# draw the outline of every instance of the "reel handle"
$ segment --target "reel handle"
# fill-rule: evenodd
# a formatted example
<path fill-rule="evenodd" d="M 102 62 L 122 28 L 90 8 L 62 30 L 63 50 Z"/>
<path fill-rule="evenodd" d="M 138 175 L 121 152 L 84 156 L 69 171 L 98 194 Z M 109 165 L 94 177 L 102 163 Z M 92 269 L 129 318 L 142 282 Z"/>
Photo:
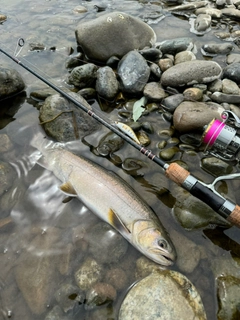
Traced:
<path fill-rule="evenodd" d="M 171 163 L 167 168 L 165 173 L 167 177 L 191 193 L 191 194 L 205 203 L 209 206 L 216 212 L 226 219 L 226 220 L 240 228 L 240 207 L 216 193 L 209 187 L 203 183 L 202 183 L 193 176 L 186 170 L 182 167 L 176 163 Z"/>

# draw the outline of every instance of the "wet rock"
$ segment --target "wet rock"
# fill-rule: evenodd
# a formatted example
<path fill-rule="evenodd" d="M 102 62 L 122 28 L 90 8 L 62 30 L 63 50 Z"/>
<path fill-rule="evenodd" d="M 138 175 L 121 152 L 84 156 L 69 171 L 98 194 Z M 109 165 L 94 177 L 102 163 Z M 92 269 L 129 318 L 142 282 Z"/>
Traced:
<path fill-rule="evenodd" d="M 177 107 L 173 115 L 173 122 L 174 126 L 177 130 L 181 132 L 185 132 L 195 130 L 202 130 L 204 126 L 208 124 L 214 118 L 221 119 L 221 113 L 225 110 L 219 105 L 209 104 L 201 102 L 188 101 L 184 101 Z"/>
<path fill-rule="evenodd" d="M 226 59 L 227 64 L 240 63 L 240 54 L 234 53 L 230 53 L 227 57 L 227 61 Z"/>
<path fill-rule="evenodd" d="M 235 320 L 239 319 L 240 315 L 239 301 L 240 291 L 240 279 L 230 275 L 228 276 L 221 276 L 217 278 L 217 295 L 219 303 L 219 309 L 217 315 L 219 320 Z"/>
<path fill-rule="evenodd" d="M 200 297 L 196 289 L 190 281 L 183 275 L 174 271 L 164 270 L 162 271 L 156 271 L 140 281 L 131 288 L 124 300 L 120 308 L 119 315 L 119 320 L 142 320 L 149 319 L 153 320 L 176 319 L 183 320 L 187 319 L 206 320 L 206 314 Z"/>
<path fill-rule="evenodd" d="M 119 85 L 115 74 L 111 68 L 107 66 L 105 67 L 99 68 L 97 72 L 96 89 L 99 95 L 108 100 L 113 100 L 114 98 L 117 94 Z"/>
<path fill-rule="evenodd" d="M 67 320 L 60 306 L 56 305 L 57 306 L 54 306 L 52 310 L 48 313 L 44 319 L 45 320 Z"/>
<path fill-rule="evenodd" d="M 118 74 L 120 78 L 120 84 L 123 91 L 127 92 L 131 92 L 132 94 L 141 93 L 148 80 L 150 73 L 150 69 L 145 59 L 136 51 L 131 51 L 123 57 L 119 63 L 118 68 Z"/>
<path fill-rule="evenodd" d="M 81 89 L 76 93 L 81 96 L 86 100 L 88 100 L 96 97 L 96 90 L 93 88 L 85 88 Z"/>
<path fill-rule="evenodd" d="M 3 14 L 0 14 L 0 21 L 1 23 L 6 20 L 7 20 L 7 16 Z"/>
<path fill-rule="evenodd" d="M 152 62 L 157 61 L 161 58 L 162 54 L 162 53 L 159 49 L 155 48 L 146 48 L 142 50 L 139 50 L 139 53 L 147 60 L 152 61 L 154 61 Z"/>
<path fill-rule="evenodd" d="M 201 89 L 197 88 L 190 88 L 186 89 L 183 93 L 184 99 L 186 101 L 201 101 L 203 98 L 203 91 Z"/>
<path fill-rule="evenodd" d="M 123 269 L 121 268 L 115 267 L 117 268 L 112 268 L 106 272 L 105 277 L 105 282 L 110 284 L 117 290 L 121 290 L 125 288 L 126 288 L 128 281 L 127 275 Z"/>
<path fill-rule="evenodd" d="M 139 159 L 131 158 L 127 158 L 123 161 L 122 166 L 123 170 L 127 172 L 127 173 L 132 175 L 133 176 L 144 176 L 144 174 L 147 170 L 148 168 L 147 164 L 143 161 Z"/>
<path fill-rule="evenodd" d="M 201 161 L 201 165 L 204 170 L 210 173 L 214 176 L 226 175 L 232 173 L 233 169 L 232 165 L 220 159 L 213 157 L 206 157 L 208 158 L 203 158 Z"/>
<path fill-rule="evenodd" d="M 238 86 L 234 81 L 227 79 L 223 79 L 222 82 L 222 92 L 226 94 L 231 94 L 236 95 L 240 94 L 240 90 Z"/>
<path fill-rule="evenodd" d="M 82 264 L 79 269 L 75 272 L 75 278 L 76 282 L 80 289 L 84 291 L 90 289 L 92 285 L 98 282 L 102 279 L 103 275 L 103 269 L 101 265 L 96 262 L 97 261 L 91 258 L 87 258 Z"/>
<path fill-rule="evenodd" d="M 194 46 L 193 40 L 190 38 L 185 37 L 183 38 L 177 38 L 169 40 L 166 40 L 162 42 L 156 44 L 163 54 L 171 54 L 175 55 L 179 52 L 187 50 L 191 50 Z"/>
<path fill-rule="evenodd" d="M 172 159 L 179 151 L 180 150 L 176 147 L 172 147 L 170 148 L 165 149 L 161 151 L 160 152 L 159 154 L 160 158 L 161 158 L 166 161 L 168 161 Z"/>
<path fill-rule="evenodd" d="M 144 88 L 143 93 L 145 97 L 149 100 L 157 102 L 159 102 L 163 99 L 168 96 L 168 95 L 162 87 L 160 83 L 156 82 L 148 82 Z"/>
<path fill-rule="evenodd" d="M 92 64 L 93 63 L 89 63 L 81 66 L 75 67 L 71 72 L 68 78 L 68 82 L 79 88 L 82 88 L 90 86 L 93 84 L 96 78 L 96 73 L 97 69 L 96 65 Z"/>
<path fill-rule="evenodd" d="M 85 298 L 85 294 L 76 286 L 71 284 L 72 283 L 67 283 L 65 284 L 64 284 L 56 291 L 54 295 L 56 300 L 63 310 L 66 313 L 73 310 L 75 306 L 83 304 Z"/>
<path fill-rule="evenodd" d="M 146 133 L 142 131 L 141 131 L 136 134 L 138 139 L 139 140 L 141 145 L 146 147 L 147 146 L 151 143 L 151 141 L 147 133 Z"/>
<path fill-rule="evenodd" d="M 161 103 L 164 107 L 164 109 L 165 109 L 171 113 L 173 113 L 178 106 L 183 102 L 184 98 L 183 94 L 175 94 L 177 95 L 172 95 L 167 97 L 163 99 Z"/>
<path fill-rule="evenodd" d="M 206 1 L 196 1 L 193 3 L 186 3 L 185 5 L 185 3 L 181 5 L 171 8 L 167 9 L 170 11 L 178 11 L 189 10 L 193 10 L 199 8 L 204 7 L 209 3 Z"/>
<path fill-rule="evenodd" d="M 221 79 L 217 79 L 208 85 L 208 89 L 209 91 L 214 93 L 214 92 L 218 91 L 216 92 L 221 92 L 222 90 L 222 81 Z"/>
<path fill-rule="evenodd" d="M 89 251 L 99 263 L 117 263 L 125 254 L 127 250 L 128 246 L 128 242 L 116 231 L 110 226 L 106 223 L 100 222 L 93 227 L 89 232 L 88 237 L 89 247 Z"/>
<path fill-rule="evenodd" d="M 235 20 L 236 18 L 236 20 L 240 20 L 240 14 L 239 10 L 233 7 L 228 7 L 230 8 L 224 8 L 221 10 L 223 15 L 231 18 Z"/>
<path fill-rule="evenodd" d="M 218 19 L 222 17 L 222 11 L 218 9 L 210 7 L 206 7 L 202 8 L 198 8 L 195 12 L 196 15 L 202 14 L 206 14 L 211 16 L 213 18 L 218 18 Z"/>
<path fill-rule="evenodd" d="M 142 49 L 147 46 L 152 46 L 156 40 L 156 35 L 152 28 L 139 19 L 122 12 L 113 12 L 102 15 L 96 19 L 82 23 L 80 23 L 76 30 L 76 38 L 78 43 L 82 48 L 88 58 L 101 61 L 107 61 L 112 56 L 122 57 L 130 51 L 136 49 Z"/>
<path fill-rule="evenodd" d="M 173 60 L 169 58 L 163 58 L 165 59 L 160 59 L 159 61 L 159 65 L 162 72 L 163 72 L 172 67 L 173 65 Z"/>
<path fill-rule="evenodd" d="M 196 60 L 196 58 L 195 54 L 191 51 L 184 51 L 177 53 L 175 56 L 174 64 L 176 65 L 176 64 L 188 61 Z"/>
<path fill-rule="evenodd" d="M 211 96 L 212 101 L 214 101 L 218 103 L 228 103 L 239 104 L 240 102 L 240 96 L 238 93 L 237 95 L 233 94 L 227 94 L 220 92 L 214 92 Z"/>
<path fill-rule="evenodd" d="M 75 13 L 84 13 L 88 11 L 86 7 L 79 5 L 77 6 L 73 9 L 74 14 Z"/>
<path fill-rule="evenodd" d="M 152 63 L 150 66 L 150 71 L 153 76 L 159 80 L 160 80 L 162 73 L 160 68 L 156 63 Z"/>
<path fill-rule="evenodd" d="M 194 28 L 191 28 L 191 31 L 195 33 L 194 30 L 198 31 L 196 33 L 199 34 L 203 34 L 208 31 L 210 30 L 211 22 L 212 20 L 211 15 L 207 14 L 198 14 L 196 18 L 193 25 Z"/>
<path fill-rule="evenodd" d="M 115 300 L 117 295 L 116 291 L 113 287 L 113 286 L 107 283 L 100 282 L 95 284 L 86 292 L 86 299 L 85 308 L 86 310 L 90 310 L 95 308 L 98 306 L 109 304 Z"/>
<path fill-rule="evenodd" d="M 109 156 L 114 152 L 115 152 L 120 149 L 123 145 L 124 143 L 123 139 L 116 134 L 111 132 L 110 132 L 101 139 L 96 149 L 96 151 L 99 155 L 104 156 Z"/>
<path fill-rule="evenodd" d="M 17 177 L 17 173 L 10 164 L 6 163 L 7 162 L 0 161 L 0 196 L 7 192 L 11 187 L 13 183 L 13 182 Z"/>
<path fill-rule="evenodd" d="M 56 91 L 50 88 L 42 88 L 44 89 L 39 89 L 31 92 L 30 94 L 31 98 L 38 100 L 44 100 L 48 97 L 52 95 L 56 94 Z"/>
<path fill-rule="evenodd" d="M 144 256 L 141 257 L 136 260 L 136 264 L 135 279 L 137 280 L 141 279 L 147 276 L 153 272 L 156 271 L 160 271 L 158 270 L 165 269 L 163 267 L 150 260 Z"/>
<path fill-rule="evenodd" d="M 66 60 L 65 65 L 66 69 L 72 70 L 72 69 L 81 65 L 84 63 L 82 59 L 83 59 L 83 55 L 82 53 L 78 53 L 78 54 L 74 56 L 74 55 L 71 56 Z"/>
<path fill-rule="evenodd" d="M 59 241 L 61 234 L 60 230 L 53 228 L 49 228 L 46 232 L 35 237 L 29 245 L 31 251 L 23 253 L 15 269 L 15 276 L 17 284 L 33 314 L 39 315 L 46 311 L 48 305 L 51 301 L 55 289 L 54 284 L 58 283 L 58 279 L 56 271 L 56 267 L 59 258 L 58 255 L 51 255 L 48 253 L 53 251 L 54 245 Z"/>
<path fill-rule="evenodd" d="M 21 76 L 16 70 L 7 68 L 0 66 L 0 99 L 7 98 L 17 94 L 24 90 L 25 86 L 25 84 Z"/>
<path fill-rule="evenodd" d="M 221 54 L 228 54 L 233 50 L 234 46 L 230 43 L 226 42 L 227 43 L 212 43 L 204 44 L 202 47 L 202 51 L 203 55 L 209 56 L 213 56 Z"/>
<path fill-rule="evenodd" d="M 176 65 L 170 68 L 163 73 L 161 78 L 161 82 L 163 86 L 173 86 L 175 87 L 200 83 L 207 83 L 213 81 L 217 79 L 221 76 L 222 70 L 219 64 L 213 61 L 195 60 L 192 61 L 184 62 Z"/>
<path fill-rule="evenodd" d="M 233 63 L 223 69 L 223 78 L 227 78 L 237 83 L 238 84 L 240 84 L 240 62 L 235 62 L 237 63 Z"/>
<path fill-rule="evenodd" d="M 39 114 L 39 118 L 41 122 L 46 133 L 53 138 L 58 141 L 70 141 L 78 139 L 93 132 L 99 128 L 99 124 L 95 120 L 88 116 L 85 112 L 81 110 L 71 102 L 57 94 L 47 98 L 41 108 Z M 89 109 L 89 104 L 79 95 L 75 93 L 71 93 L 71 96 Z"/>

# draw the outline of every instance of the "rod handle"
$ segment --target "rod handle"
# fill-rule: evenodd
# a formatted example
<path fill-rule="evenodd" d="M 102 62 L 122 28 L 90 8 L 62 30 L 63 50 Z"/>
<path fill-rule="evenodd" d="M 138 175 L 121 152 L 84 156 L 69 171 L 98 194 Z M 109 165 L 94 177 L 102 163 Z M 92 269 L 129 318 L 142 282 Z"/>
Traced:
<path fill-rule="evenodd" d="M 171 163 L 166 170 L 165 173 L 168 178 L 177 184 L 181 186 L 183 186 L 182 185 L 186 179 L 190 174 L 191 173 L 176 163 Z"/>
<path fill-rule="evenodd" d="M 240 206 L 236 205 L 234 209 L 228 217 L 227 220 L 234 225 L 240 228 Z"/>

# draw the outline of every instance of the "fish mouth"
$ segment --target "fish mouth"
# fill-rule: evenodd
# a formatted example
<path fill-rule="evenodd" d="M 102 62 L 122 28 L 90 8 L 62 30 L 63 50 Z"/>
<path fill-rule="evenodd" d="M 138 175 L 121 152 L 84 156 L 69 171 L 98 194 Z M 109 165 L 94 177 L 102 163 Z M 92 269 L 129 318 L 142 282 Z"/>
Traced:
<path fill-rule="evenodd" d="M 173 265 L 174 261 L 174 259 L 169 257 L 170 256 L 164 255 L 162 255 L 162 259 L 163 257 L 165 261 L 164 265 Z"/>

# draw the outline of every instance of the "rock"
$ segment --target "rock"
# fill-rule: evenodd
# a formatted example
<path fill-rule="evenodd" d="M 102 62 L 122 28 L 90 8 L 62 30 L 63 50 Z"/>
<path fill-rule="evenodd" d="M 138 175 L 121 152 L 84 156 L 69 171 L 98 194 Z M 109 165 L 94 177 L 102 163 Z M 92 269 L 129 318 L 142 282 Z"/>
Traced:
<path fill-rule="evenodd" d="M 147 60 L 152 61 L 154 61 L 152 62 L 157 61 L 161 58 L 162 54 L 162 53 L 159 49 L 155 48 L 145 48 L 141 50 L 139 50 L 139 53 Z"/>
<path fill-rule="evenodd" d="M 163 269 L 163 267 L 150 260 L 144 256 L 141 257 L 136 260 L 136 264 L 135 279 L 137 280 L 141 279 L 147 276 L 153 272 L 156 271 Z"/>
<path fill-rule="evenodd" d="M 68 78 L 68 82 L 81 89 L 82 88 L 90 86 L 93 84 L 96 78 L 96 76 L 97 66 L 91 63 L 88 63 L 81 66 L 75 67 L 71 72 Z"/>
<path fill-rule="evenodd" d="M 176 65 L 176 64 L 188 61 L 196 60 L 196 57 L 194 53 L 190 51 L 184 51 L 177 53 L 175 56 L 174 64 Z"/>
<path fill-rule="evenodd" d="M 207 14 L 211 16 L 213 18 L 218 18 L 218 19 L 222 17 L 222 11 L 218 9 L 211 7 L 206 7 L 202 8 L 198 8 L 195 12 L 196 15 L 203 14 Z"/>
<path fill-rule="evenodd" d="M 133 94 L 141 93 L 149 78 L 150 74 L 150 69 L 145 59 L 136 51 L 131 51 L 125 55 L 120 61 L 118 67 L 118 74 L 120 78 L 120 84 L 123 91 L 132 93 Z"/>
<path fill-rule="evenodd" d="M 189 101 L 184 101 L 175 109 L 173 116 L 173 122 L 174 126 L 177 130 L 181 132 L 185 132 L 195 130 L 202 130 L 204 126 L 208 124 L 213 118 L 221 119 L 221 113 L 225 110 L 220 105 L 210 104 L 205 103 L 201 102 Z"/>
<path fill-rule="evenodd" d="M 240 84 L 240 62 L 235 62 L 237 63 L 233 63 L 223 69 L 223 78 L 227 78 L 237 83 L 238 84 Z"/>
<path fill-rule="evenodd" d="M 86 310 L 90 310 L 95 308 L 98 306 L 109 304 L 115 300 L 117 295 L 116 290 L 109 284 L 100 282 L 95 284 L 86 292 L 86 297 L 85 308 Z"/>
<path fill-rule="evenodd" d="M 20 259 L 17 264 L 15 270 L 15 276 L 17 284 L 33 314 L 40 315 L 47 310 L 47 306 L 50 304 L 55 289 L 54 284 L 58 283 L 58 279 L 56 271 L 56 267 L 59 257 L 56 255 L 49 255 L 49 251 L 52 251 L 54 246 L 59 241 L 61 234 L 60 230 L 53 228 L 48 228 L 45 234 L 37 235 L 29 245 L 32 251 L 28 251 L 21 255 Z"/>
<path fill-rule="evenodd" d="M 143 93 L 146 98 L 151 101 L 159 102 L 163 99 L 168 96 L 168 95 L 162 87 L 160 83 L 156 82 L 148 82 L 144 88 Z"/>
<path fill-rule="evenodd" d="M 197 88 L 189 88 L 185 90 L 184 90 L 183 94 L 185 102 L 186 101 L 201 101 L 203 98 L 203 91 L 201 89 Z"/>
<path fill-rule="evenodd" d="M 84 13 L 88 11 L 86 7 L 79 5 L 77 6 L 73 9 L 74 14 L 75 13 Z"/>
<path fill-rule="evenodd" d="M 227 57 L 227 61 L 226 59 L 227 64 L 240 63 L 240 54 L 234 53 L 230 53 Z"/>
<path fill-rule="evenodd" d="M 173 113 L 178 106 L 184 99 L 184 98 L 183 94 L 176 94 L 167 97 L 163 99 L 161 103 L 164 107 L 164 109 L 165 109 L 171 113 Z"/>
<path fill-rule="evenodd" d="M 96 90 L 97 91 L 99 95 L 108 100 L 113 100 L 116 95 L 117 95 L 119 86 L 118 83 L 116 76 L 111 67 L 106 66 L 106 67 L 99 68 L 97 71 Z"/>
<path fill-rule="evenodd" d="M 161 271 L 156 271 L 151 274 L 134 285 L 127 294 L 120 308 L 119 315 L 119 320 L 147 320 L 145 319 L 158 320 L 174 319 L 183 320 L 189 319 L 202 320 L 206 320 L 206 314 L 200 297 L 196 289 L 190 281 L 183 275 L 174 271 L 165 270 Z"/>
<path fill-rule="evenodd" d="M 82 264 L 79 269 L 75 272 L 75 279 L 77 284 L 81 290 L 85 291 L 91 288 L 92 285 L 98 282 L 102 279 L 103 275 L 103 269 L 101 265 L 96 262 L 97 261 L 91 258 L 87 258 Z"/>
<path fill-rule="evenodd" d="M 44 103 L 40 109 L 39 118 L 42 123 L 44 129 L 47 134 L 53 138 L 58 141 L 66 141 L 64 142 L 75 140 L 87 135 L 93 132 L 99 128 L 99 124 L 93 119 L 87 115 L 84 111 L 80 110 L 77 106 L 60 95 L 56 94 L 51 96 L 46 99 Z M 75 93 L 71 93 L 71 96 L 77 101 L 89 109 L 88 103 L 79 95 Z"/>
<path fill-rule="evenodd" d="M 240 279 L 230 275 L 228 276 L 221 276 L 217 278 L 217 295 L 219 303 L 219 307 L 217 315 L 219 320 L 235 320 L 239 319 L 240 315 L 239 301 L 240 291 Z"/>
<path fill-rule="evenodd" d="M 1 23 L 6 20 L 7 20 L 7 16 L 3 14 L 0 14 L 0 21 Z"/>
<path fill-rule="evenodd" d="M 202 47 L 202 51 L 203 55 L 210 56 L 214 56 L 219 54 L 223 54 L 227 55 L 228 54 L 233 50 L 234 46 L 230 43 L 226 42 L 227 43 L 212 43 L 204 44 Z"/>
<path fill-rule="evenodd" d="M 221 76 L 222 70 L 219 64 L 213 61 L 195 60 L 191 61 L 185 62 L 175 65 L 167 70 L 163 73 L 161 78 L 161 82 L 163 86 L 171 86 L 175 87 L 194 84 L 199 83 L 208 83 L 213 81 L 217 79 Z"/>
<path fill-rule="evenodd" d="M 231 8 L 224 8 L 221 10 L 224 17 L 225 16 L 229 17 L 235 20 L 236 18 L 236 20 L 240 20 L 240 13 L 238 9 L 231 7 L 233 8 L 229 7 Z"/>
<path fill-rule="evenodd" d="M 240 95 L 238 94 L 240 94 L 240 90 L 238 86 L 234 81 L 227 79 L 223 79 L 222 82 L 222 92 L 226 94 Z"/>
<path fill-rule="evenodd" d="M 127 287 L 128 280 L 127 276 L 125 272 L 122 268 L 115 267 L 117 268 L 112 268 L 106 272 L 105 277 L 105 282 L 110 284 L 117 290 L 121 290 Z"/>
<path fill-rule="evenodd" d="M 165 53 L 166 54 L 171 54 L 175 55 L 179 52 L 187 50 L 191 50 L 194 46 L 193 41 L 191 38 L 187 38 L 186 37 L 182 38 L 177 38 L 169 40 L 166 40 L 162 42 L 156 44 L 157 48 L 159 48 L 164 56 Z"/>
<path fill-rule="evenodd" d="M 159 61 L 159 65 L 162 72 L 163 72 L 172 67 L 173 65 L 173 60 L 169 58 L 163 58 L 165 59 L 160 59 Z"/>
<path fill-rule="evenodd" d="M 124 256 L 126 252 L 128 247 L 128 243 L 118 232 L 114 230 L 111 226 L 104 222 L 100 222 L 90 229 L 88 235 L 89 251 L 98 262 L 103 263 L 117 263 Z"/>
<path fill-rule="evenodd" d="M 233 169 L 232 165 L 220 159 L 213 157 L 206 157 L 201 160 L 201 165 L 204 170 L 208 172 L 212 175 L 216 177 L 218 176 L 231 174 L 233 170 Z"/>
<path fill-rule="evenodd" d="M 77 286 L 71 284 L 71 283 L 68 283 L 64 284 L 56 291 L 54 295 L 56 300 L 61 307 L 65 313 L 72 311 L 74 307 L 84 303 L 85 295 Z"/>
<path fill-rule="evenodd" d="M 10 164 L 6 162 L 0 161 L 0 196 L 7 192 L 10 187 L 12 186 L 13 182 L 17 177 L 17 173 Z"/>
<path fill-rule="evenodd" d="M 98 154 L 105 157 L 110 156 L 111 156 L 111 154 L 117 151 L 122 147 L 124 143 L 123 139 L 116 134 L 112 132 L 110 132 L 103 136 L 98 145 L 94 151 Z"/>
<path fill-rule="evenodd" d="M 147 46 L 152 46 L 156 40 L 156 35 L 152 28 L 139 19 L 122 12 L 113 12 L 102 15 L 96 19 L 79 24 L 76 30 L 76 38 L 78 43 L 82 48 L 88 58 L 101 61 L 107 61 L 112 56 L 122 57 L 130 51 L 136 49 L 142 49 Z"/>
<path fill-rule="evenodd" d="M 68 320 L 65 317 L 63 312 L 60 306 L 56 305 L 57 306 L 54 306 L 52 310 L 48 313 L 44 319 L 45 320 Z"/>
<path fill-rule="evenodd" d="M 227 94 L 220 92 L 214 92 L 211 96 L 212 101 L 214 101 L 218 103 L 228 103 L 239 104 L 240 102 L 240 95 L 238 94 Z"/>
<path fill-rule="evenodd" d="M 217 91 L 218 92 L 222 91 L 222 81 L 221 79 L 217 79 L 208 85 L 208 89 L 209 91 L 214 93 L 215 92 Z"/>
<path fill-rule="evenodd" d="M 178 6 L 167 9 L 170 11 L 178 11 L 189 10 L 193 10 L 199 8 L 204 7 L 209 3 L 206 1 L 196 1 L 192 3 L 185 3 Z"/>
<path fill-rule="evenodd" d="M 21 76 L 16 70 L 7 68 L 0 66 L 0 99 L 7 98 L 17 94 L 24 90 L 25 86 L 25 84 Z"/>
<path fill-rule="evenodd" d="M 159 154 L 160 158 L 161 158 L 166 161 L 168 161 L 172 159 L 179 151 L 180 150 L 176 147 L 172 147 L 170 148 L 165 149 L 161 151 L 160 152 Z"/>
<path fill-rule="evenodd" d="M 156 63 L 152 63 L 150 66 L 150 70 L 152 75 L 156 78 L 157 78 L 158 82 L 160 80 L 162 73 L 160 68 Z"/>
<path fill-rule="evenodd" d="M 208 30 L 211 25 L 211 19 L 212 21 L 211 15 L 207 14 L 199 14 L 195 20 L 194 23 L 194 27 L 197 32 L 204 33 Z"/>

